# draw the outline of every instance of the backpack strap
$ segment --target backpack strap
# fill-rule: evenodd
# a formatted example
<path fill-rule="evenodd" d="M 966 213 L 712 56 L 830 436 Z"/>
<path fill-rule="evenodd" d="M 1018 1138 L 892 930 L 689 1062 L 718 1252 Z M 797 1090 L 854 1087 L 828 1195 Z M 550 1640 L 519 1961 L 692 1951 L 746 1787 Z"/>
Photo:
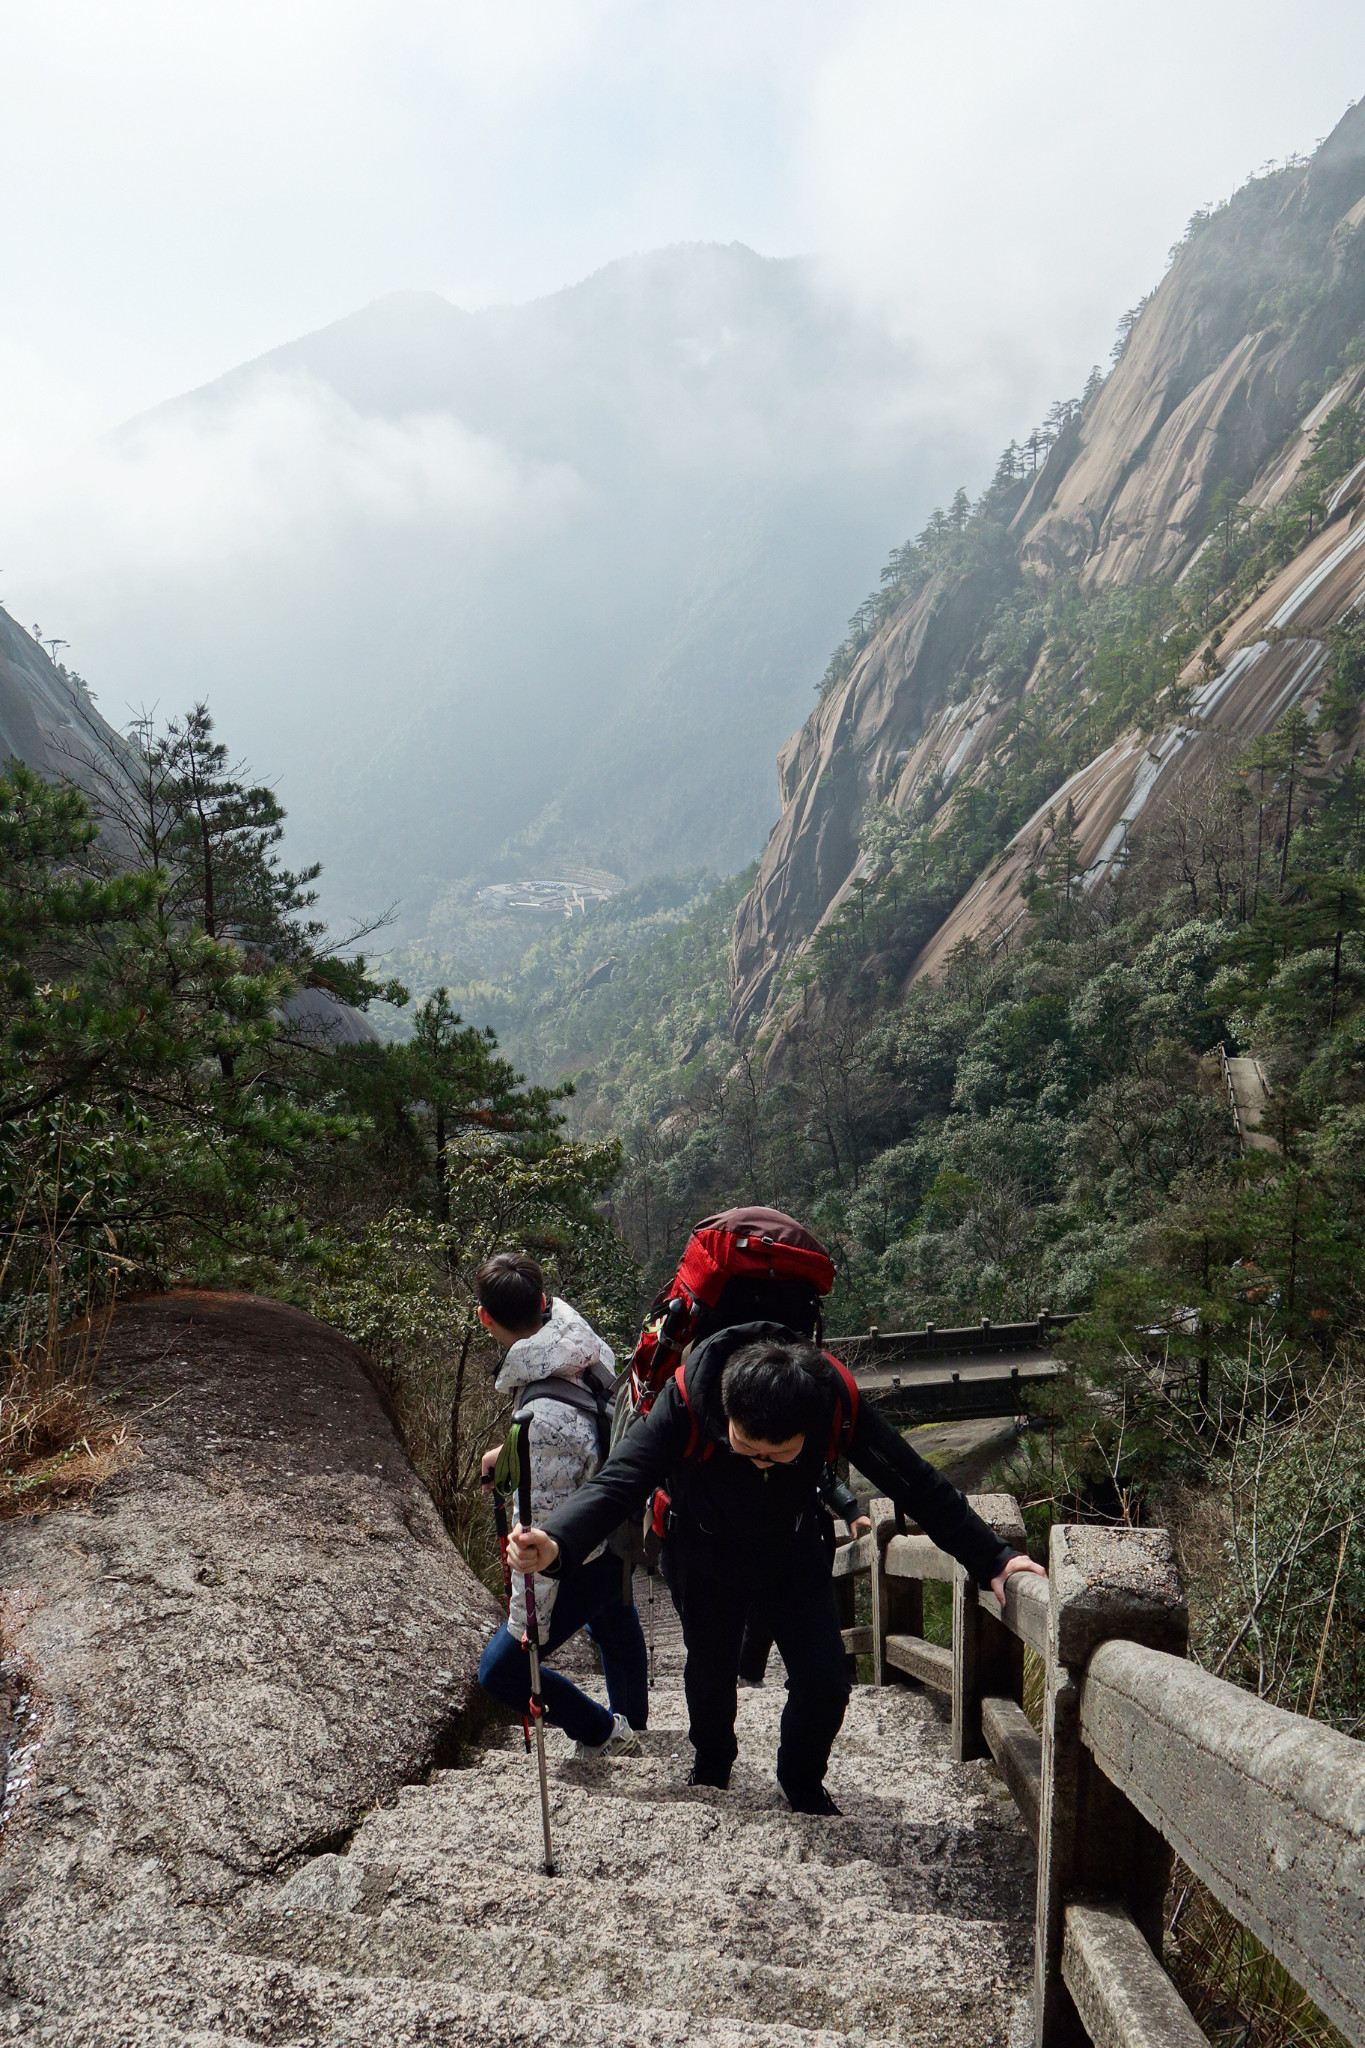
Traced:
<path fill-rule="evenodd" d="M 712 1455 L 715 1444 L 708 1438 L 699 1450 L 701 1435 L 701 1426 L 688 1397 L 685 1378 L 685 1362 L 680 1362 L 674 1373 L 674 1381 L 689 1418 L 689 1437 L 683 1456 L 683 1462 L 703 1462 Z"/>
<path fill-rule="evenodd" d="M 826 1361 L 835 1369 L 840 1385 L 837 1394 L 826 1461 L 827 1465 L 833 1465 L 846 1453 L 859 1413 L 860 1392 L 855 1378 L 846 1366 L 831 1353 L 825 1352 Z"/>
<path fill-rule="evenodd" d="M 604 1461 L 610 1448 L 613 1398 L 582 1381 L 569 1381 L 554 1375 L 524 1387 L 521 1394 L 522 1409 L 526 1410 L 538 1400 L 549 1400 L 569 1407 L 593 1420 L 597 1431 L 599 1463 Z"/>

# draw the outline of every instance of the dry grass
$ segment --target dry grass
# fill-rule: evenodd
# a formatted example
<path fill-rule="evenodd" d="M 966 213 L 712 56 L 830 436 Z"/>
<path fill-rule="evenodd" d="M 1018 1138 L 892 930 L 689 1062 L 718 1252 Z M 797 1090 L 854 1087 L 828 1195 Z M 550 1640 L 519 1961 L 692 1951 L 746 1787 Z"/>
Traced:
<path fill-rule="evenodd" d="M 61 1291 L 55 1263 L 45 1298 L 28 1303 L 0 1363 L 0 1520 L 37 1514 L 61 1502 L 85 1496 L 132 1454 L 126 1425 L 114 1428 L 91 1392 L 93 1378 L 113 1310 L 112 1303 L 63 1327 L 59 1319 Z"/>
<path fill-rule="evenodd" d="M 0 1469 L 0 1521 L 34 1517 L 60 1505 L 70 1505 L 87 1497 L 136 1453 L 127 1425 L 102 1430 L 94 1423 L 76 1440 L 54 1455 Z"/>
<path fill-rule="evenodd" d="M 1324 2018 L 1301 1988 L 1249 1932 L 1238 1923 L 1183 1864 L 1175 1864 L 1165 1956 L 1166 1966 L 1195 2018 L 1216 2048 L 1346 2048 L 1344 2037 Z"/>

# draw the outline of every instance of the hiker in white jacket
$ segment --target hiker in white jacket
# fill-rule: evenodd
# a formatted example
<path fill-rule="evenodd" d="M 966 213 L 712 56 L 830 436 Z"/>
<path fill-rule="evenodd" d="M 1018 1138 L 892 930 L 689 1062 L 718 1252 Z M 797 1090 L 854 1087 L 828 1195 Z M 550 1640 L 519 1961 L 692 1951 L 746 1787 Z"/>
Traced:
<path fill-rule="evenodd" d="M 497 1392 L 515 1397 L 518 1411 L 531 1411 L 522 1449 L 530 1454 L 532 1519 L 538 1526 L 598 1470 L 602 1454 L 598 1417 L 615 1388 L 615 1354 L 578 1312 L 557 1296 L 547 1305 L 540 1268 L 525 1254 L 503 1252 L 484 1262 L 476 1276 L 480 1321 L 507 1351 L 495 1383 Z M 647 1662 L 643 1636 L 619 1557 L 599 1545 L 576 1571 L 559 1578 L 535 1577 L 535 1604 L 542 1660 L 584 1625 L 601 1652 L 610 1708 L 603 1707 L 542 1661 L 542 1685 L 547 1717 L 575 1739 L 580 1757 L 634 1752 L 647 1717 Z M 520 1712 L 529 1697 L 524 1580 L 514 1576 L 511 1613 L 483 1653 L 478 1678 L 487 1692 Z M 500 1445 L 483 1456 L 484 1484 L 490 1484 Z"/>

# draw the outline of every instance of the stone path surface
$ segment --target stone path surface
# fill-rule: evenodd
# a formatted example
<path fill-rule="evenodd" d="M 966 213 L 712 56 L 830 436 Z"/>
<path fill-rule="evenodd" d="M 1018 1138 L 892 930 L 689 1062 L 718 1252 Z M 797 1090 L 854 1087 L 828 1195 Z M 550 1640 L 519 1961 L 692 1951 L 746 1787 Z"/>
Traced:
<path fill-rule="evenodd" d="M 344 1519 L 323 1535 L 316 1506 L 346 1461 L 330 1442 L 303 1515 L 277 1479 L 301 1472 L 283 1421 L 269 1457 L 274 1520 L 250 1506 L 248 1462 L 222 1499 L 177 1467 L 169 1522 L 191 1559 L 207 1547 L 223 1584 L 206 1584 L 159 1554 L 144 1528 L 156 1461 L 149 1454 L 102 1506 L 10 1537 L 11 1629 L 17 1628 L 21 1563 L 43 1559 L 52 1598 L 12 1639 L 40 1645 L 31 1683 L 49 1687 L 46 1728 L 0 1851 L 0 2041 L 49 2048 L 501 2048 L 836 2048 L 1005 2048 L 1015 2038 L 1031 1962 L 1033 1847 L 991 1764 L 954 1765 L 940 1708 L 911 1688 L 856 1688 L 828 1779 L 842 1819 L 793 1816 L 772 1777 L 784 1690 L 776 1656 L 764 1687 L 740 1691 L 740 1756 L 728 1794 L 690 1788 L 677 1620 L 662 1588 L 655 1601 L 656 1682 L 641 1756 L 580 1764 L 560 1732 L 548 1735 L 557 1876 L 542 1874 L 536 1772 L 517 1727 L 485 1726 L 470 1746 L 436 1744 L 454 1671 L 469 1671 L 471 1611 L 455 1644 L 440 1644 L 431 1596 L 443 1571 L 450 1603 L 478 1604 L 410 1500 L 407 1470 L 393 1473 L 396 1511 L 367 1544 L 365 1614 L 346 1610 L 352 1562 Z M 337 1695 L 304 1721 L 247 1679 L 269 1667 L 271 1629 L 280 1632 L 280 1698 L 302 1699 L 318 1681 L 302 1650 L 325 1620 L 334 1635 L 320 1666 Z M 285 1584 L 254 1603 L 247 1588 L 245 1547 L 270 1541 Z M 350 1435 L 368 1469 L 392 1456 L 357 1388 Z M 560 1660 L 602 1697 L 585 1638 Z M 156 1674 L 174 1675 L 179 1724 L 156 1702 Z M 222 1338 L 203 1337 L 189 1356 L 207 1374 Z M 125 1613 L 128 1557 L 137 1559 L 138 1607 Z M 407 1635 L 394 1571 L 413 1582 Z M 367 1529 L 389 1508 L 378 1494 L 363 1503 Z M 325 1384 L 352 1399 L 342 1358 Z M 70 1586 L 51 1577 L 61 1557 L 76 1575 Z M 379 1653 L 403 1643 L 402 1670 Z"/>
<path fill-rule="evenodd" d="M 1244 1148 L 1279 1152 L 1279 1143 L 1266 1127 L 1270 1116 L 1270 1091 L 1261 1062 L 1253 1056 L 1228 1057 L 1226 1063 Z"/>
<path fill-rule="evenodd" d="M 1033 1857 L 1009 1797 L 989 1766 L 952 1764 L 945 1729 L 926 1700 L 904 1689 L 857 1689 L 829 1778 L 845 1816 L 829 1822 L 791 1815 L 772 1781 L 781 1683 L 741 1693 L 741 1756 L 729 1794 L 689 1789 L 681 1689 L 661 1673 L 641 1758 L 580 1764 L 564 1737 L 551 1733 L 551 1800 L 559 1873 L 542 1875 L 536 1778 L 518 1729 L 493 1731 L 464 1767 L 440 1771 L 368 1814 L 350 1841 L 309 1857 L 287 1876 L 247 1885 L 228 1907 L 110 1924 L 80 1958 L 80 1998 L 68 1983 L 60 2032 L 48 2032 L 40 2011 L 10 2012 L 10 2039 L 79 2044 L 373 2044 L 601 2044 L 601 2048 L 754 2043 L 766 2048 L 1009 2043 L 1028 1976 Z"/>

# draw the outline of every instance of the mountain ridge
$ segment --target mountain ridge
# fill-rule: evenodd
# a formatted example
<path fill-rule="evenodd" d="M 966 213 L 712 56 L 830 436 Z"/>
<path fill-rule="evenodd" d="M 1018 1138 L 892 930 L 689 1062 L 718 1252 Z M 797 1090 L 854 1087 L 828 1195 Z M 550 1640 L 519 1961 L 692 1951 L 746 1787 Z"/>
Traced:
<path fill-rule="evenodd" d="M 207 449 L 215 484 L 237 450 L 279 536 L 143 590 L 137 616 L 160 605 L 185 667 L 253 760 L 289 759 L 291 823 L 351 907 L 404 897 L 411 938 L 450 890 L 516 871 L 520 858 L 586 860 L 638 878 L 700 866 L 736 871 L 755 855 L 774 814 L 765 761 L 788 730 L 861 576 L 859 564 L 957 469 L 975 434 L 936 417 L 914 351 L 828 294 L 806 258 L 767 258 L 738 245 L 685 244 L 616 261 L 575 285 L 520 306 L 462 310 L 434 294 L 392 294 L 127 423 L 117 438 L 127 460 L 195 469 Z M 128 637 L 139 636 L 140 693 L 166 698 L 171 660 L 142 636 L 128 597 Z"/>

